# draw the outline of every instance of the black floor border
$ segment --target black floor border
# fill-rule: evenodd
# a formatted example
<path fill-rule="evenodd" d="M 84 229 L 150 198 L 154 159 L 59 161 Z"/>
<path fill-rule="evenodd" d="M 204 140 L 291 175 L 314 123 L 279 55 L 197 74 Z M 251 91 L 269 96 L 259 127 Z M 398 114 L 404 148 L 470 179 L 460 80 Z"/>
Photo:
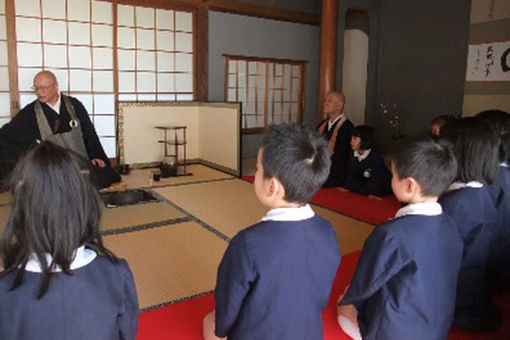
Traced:
<path fill-rule="evenodd" d="M 155 228 L 160 227 L 177 224 L 185 222 L 189 222 L 193 219 L 185 215 L 185 217 L 183 217 L 172 219 L 153 222 L 133 226 L 111 229 L 102 231 L 101 234 L 103 236 L 123 234 L 133 232 L 141 231 Z"/>
<path fill-rule="evenodd" d="M 190 300 L 208 295 L 215 292 L 212 290 L 200 293 L 190 296 L 177 299 L 158 304 L 150 306 L 145 308 L 139 309 L 139 313 L 143 313 L 148 312 L 168 306 L 183 302 Z"/>

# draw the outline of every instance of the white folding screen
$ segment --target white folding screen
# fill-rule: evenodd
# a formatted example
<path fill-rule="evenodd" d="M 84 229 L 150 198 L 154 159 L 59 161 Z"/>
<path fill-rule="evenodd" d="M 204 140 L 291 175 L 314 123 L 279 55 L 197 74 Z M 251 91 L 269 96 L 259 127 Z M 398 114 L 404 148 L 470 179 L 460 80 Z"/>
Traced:
<path fill-rule="evenodd" d="M 7 47 L 6 24 L 5 5 L 5 1 L 0 1 L 0 127 L 10 120 L 10 104 L 9 83 L 8 70 Z"/>

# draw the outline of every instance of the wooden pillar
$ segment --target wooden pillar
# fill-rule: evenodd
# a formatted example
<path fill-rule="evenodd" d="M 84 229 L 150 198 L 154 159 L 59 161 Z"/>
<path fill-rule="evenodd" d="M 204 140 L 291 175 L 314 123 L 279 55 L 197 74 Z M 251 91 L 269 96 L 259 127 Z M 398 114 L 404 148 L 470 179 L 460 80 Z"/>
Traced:
<path fill-rule="evenodd" d="M 338 19 L 338 0 L 322 0 L 321 27 L 320 60 L 319 96 L 318 101 L 318 116 L 319 120 L 323 120 L 323 111 L 322 107 L 324 99 L 328 93 L 335 90 L 337 53 L 337 41 Z"/>

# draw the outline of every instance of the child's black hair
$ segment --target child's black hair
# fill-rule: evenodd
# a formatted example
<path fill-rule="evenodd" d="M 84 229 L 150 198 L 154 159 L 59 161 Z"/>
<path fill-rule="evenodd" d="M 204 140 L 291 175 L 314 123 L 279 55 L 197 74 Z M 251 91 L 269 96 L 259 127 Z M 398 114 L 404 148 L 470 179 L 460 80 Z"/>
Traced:
<path fill-rule="evenodd" d="M 456 178 L 457 170 L 457 162 L 450 143 L 443 140 L 436 140 L 431 137 L 425 137 L 423 138 L 411 140 L 406 143 L 402 143 L 395 149 L 391 151 L 389 157 L 397 174 L 400 179 L 410 177 L 417 181 L 421 188 L 423 196 L 440 196 Z"/>
<path fill-rule="evenodd" d="M 373 149 L 375 142 L 373 134 L 373 129 L 370 127 L 366 125 L 360 125 L 352 129 L 351 133 L 351 137 L 359 137 L 361 141 L 360 145 L 360 149 L 365 150 Z"/>
<path fill-rule="evenodd" d="M 500 110 L 492 109 L 479 112 L 476 116 L 477 117 L 484 120 L 488 122 L 494 130 L 499 141 L 499 161 L 508 163 L 510 159 L 510 113 Z"/>
<path fill-rule="evenodd" d="M 329 175 L 330 163 L 330 156 L 327 142 L 313 131 L 303 125 L 293 124 L 282 124 L 280 125 L 272 125 L 267 128 L 260 146 L 262 149 L 262 161 L 264 172 L 264 178 L 268 178 L 275 177 L 281 182 L 285 190 L 285 200 L 289 202 L 300 203 L 306 203 L 321 186 L 325 181 Z"/>
<path fill-rule="evenodd" d="M 114 254 L 104 247 L 99 228 L 102 204 L 95 188 L 89 178 L 88 162 L 77 154 L 48 142 L 43 142 L 31 150 L 20 160 L 11 176 L 10 185 L 12 204 L 5 230 L 0 239 L 0 253 L 6 272 L 17 271 L 11 290 L 17 289 L 23 282 L 25 267 L 33 253 L 40 262 L 42 274 L 37 299 L 42 298 L 48 290 L 52 276 L 52 272 L 57 266 L 66 274 L 72 275 L 70 267 L 74 257 L 75 250 L 83 244 L 115 262 L 117 261 Z M 45 254 L 52 255 L 52 262 L 48 263 Z"/>
<path fill-rule="evenodd" d="M 453 121 L 445 125 L 441 131 L 441 138 L 445 138 L 453 144 L 453 149 L 458 162 L 457 180 L 464 183 L 475 181 L 488 185 L 492 184 L 497 177 L 498 167 L 498 140 L 494 131 L 491 127 L 485 120 L 473 117 L 468 117 Z"/>
<path fill-rule="evenodd" d="M 444 125 L 457 119 L 458 118 L 452 115 L 441 115 L 432 119 L 431 124 L 432 125 L 440 125 L 441 127 Z"/>

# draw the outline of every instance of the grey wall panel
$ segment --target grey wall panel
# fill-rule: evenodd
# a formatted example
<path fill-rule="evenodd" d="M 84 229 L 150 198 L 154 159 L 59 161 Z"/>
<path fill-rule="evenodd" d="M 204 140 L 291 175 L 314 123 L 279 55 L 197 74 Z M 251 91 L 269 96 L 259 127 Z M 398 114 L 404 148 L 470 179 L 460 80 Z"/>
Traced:
<path fill-rule="evenodd" d="M 317 123 L 317 106 L 320 28 L 317 26 L 279 21 L 226 13 L 209 11 L 209 86 L 208 101 L 222 101 L 226 98 L 224 93 L 225 81 L 225 59 L 222 54 L 227 54 L 300 60 L 308 61 L 305 80 L 305 105 L 303 115 L 306 124 L 314 127 Z M 257 138 L 245 138 L 243 140 L 243 157 L 254 157 L 253 150 L 256 146 L 251 145 Z"/>

